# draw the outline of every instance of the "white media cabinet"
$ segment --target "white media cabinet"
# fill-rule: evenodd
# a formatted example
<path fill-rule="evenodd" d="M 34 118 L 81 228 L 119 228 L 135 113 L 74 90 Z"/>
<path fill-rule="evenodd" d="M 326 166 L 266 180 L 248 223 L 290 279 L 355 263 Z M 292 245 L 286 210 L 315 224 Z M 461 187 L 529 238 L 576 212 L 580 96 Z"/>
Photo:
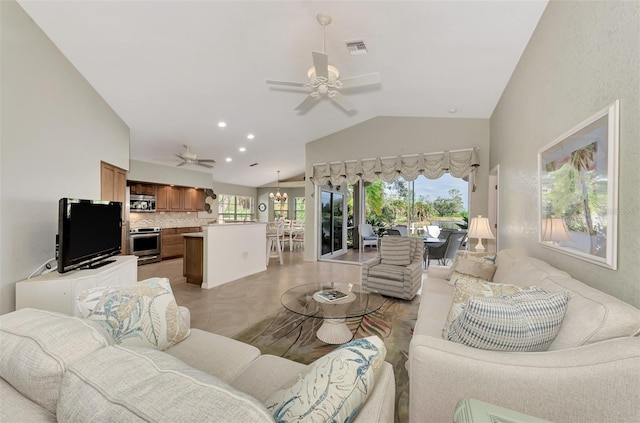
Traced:
<path fill-rule="evenodd" d="M 74 270 L 64 273 L 52 272 L 25 280 L 16 283 L 16 310 L 24 308 L 35 308 L 64 313 L 73 316 L 80 316 L 74 301 L 78 294 L 85 289 L 102 286 L 131 285 L 137 283 L 137 255 L 111 257 L 116 261 L 95 269 L 88 269 Z"/>

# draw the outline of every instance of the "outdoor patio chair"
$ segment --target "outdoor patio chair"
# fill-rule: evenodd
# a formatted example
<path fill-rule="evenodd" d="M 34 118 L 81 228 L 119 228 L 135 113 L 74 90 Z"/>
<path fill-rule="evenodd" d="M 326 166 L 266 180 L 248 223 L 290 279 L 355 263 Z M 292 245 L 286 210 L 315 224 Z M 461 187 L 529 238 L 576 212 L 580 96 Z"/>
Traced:
<path fill-rule="evenodd" d="M 459 250 L 463 242 L 467 236 L 467 231 L 458 231 L 454 229 L 443 229 L 440 235 L 441 240 L 445 234 L 447 241 L 440 246 L 434 248 L 430 248 L 425 252 L 426 262 L 427 269 L 431 260 L 436 259 L 444 266 L 446 266 L 448 260 L 453 260 L 457 251 Z"/>
<path fill-rule="evenodd" d="M 373 231 L 372 224 L 361 224 L 357 226 L 361 238 L 360 247 L 361 251 L 366 246 L 374 246 L 378 248 L 378 237 Z"/>

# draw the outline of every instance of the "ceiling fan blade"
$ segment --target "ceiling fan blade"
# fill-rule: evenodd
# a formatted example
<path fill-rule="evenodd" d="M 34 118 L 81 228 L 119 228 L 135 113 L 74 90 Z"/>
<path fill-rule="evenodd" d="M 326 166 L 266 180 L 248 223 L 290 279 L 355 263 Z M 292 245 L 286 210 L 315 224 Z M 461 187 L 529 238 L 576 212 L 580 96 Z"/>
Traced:
<path fill-rule="evenodd" d="M 292 86 L 297 87 L 306 87 L 307 85 L 306 83 L 294 82 L 285 81 L 281 81 L 267 80 L 266 82 L 267 84 L 276 85 Z"/>
<path fill-rule="evenodd" d="M 183 162 L 177 164 L 176 166 L 183 166 L 187 163 L 183 161 Z"/>
<path fill-rule="evenodd" d="M 366 74 L 345 78 L 341 78 L 340 80 L 342 83 L 342 89 L 368 85 L 379 84 L 381 81 L 380 73 L 376 72 L 373 73 Z"/>
<path fill-rule="evenodd" d="M 183 160 L 185 160 L 185 159 L 182 154 L 175 154 L 175 156 Z"/>
<path fill-rule="evenodd" d="M 345 96 L 338 92 L 337 91 L 334 95 L 329 97 L 329 98 L 346 111 L 349 112 L 353 110 L 354 108 L 353 104 L 348 100 Z"/>
<path fill-rule="evenodd" d="M 314 96 L 310 95 L 308 95 L 295 109 L 295 110 L 302 111 L 306 110 L 312 106 L 316 101 L 317 100 Z"/>
<path fill-rule="evenodd" d="M 197 162 L 196 160 L 196 164 L 200 166 L 202 166 L 208 168 L 212 168 L 215 166 L 204 163 L 200 163 L 202 162 L 198 160 Z"/>
<path fill-rule="evenodd" d="M 198 159 L 199 162 L 216 163 L 216 161 L 212 159 Z"/>
<path fill-rule="evenodd" d="M 328 55 L 324 53 L 312 51 L 314 65 L 315 69 L 316 77 L 320 78 L 320 77 L 328 79 Z"/>

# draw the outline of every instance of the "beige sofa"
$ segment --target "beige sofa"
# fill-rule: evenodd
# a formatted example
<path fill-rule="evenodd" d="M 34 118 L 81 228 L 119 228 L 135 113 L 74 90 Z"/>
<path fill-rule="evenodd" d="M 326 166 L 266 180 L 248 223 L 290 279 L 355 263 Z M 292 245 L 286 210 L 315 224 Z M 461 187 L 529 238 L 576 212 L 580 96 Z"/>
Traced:
<path fill-rule="evenodd" d="M 129 349 L 109 345 L 109 339 L 93 326 L 78 318 L 41 310 L 23 309 L 0 317 L 0 336 L 2 344 L 0 352 L 0 422 L 28 422 L 81 421 L 131 421 L 130 405 L 151 411 L 143 421 L 236 421 L 240 422 L 274 421 L 261 402 L 290 379 L 306 369 L 306 365 L 271 355 L 261 355 L 257 348 L 226 337 L 194 329 L 187 338 L 163 352 L 147 348 Z M 392 366 L 385 361 L 380 369 L 370 396 L 355 418 L 354 422 L 394 422 L 395 384 Z M 85 398 L 95 391 L 103 392 L 103 387 L 114 383 L 132 391 L 127 404 L 105 400 L 109 392 L 100 397 L 101 407 L 95 407 L 95 395 L 91 399 L 91 409 L 87 410 Z M 122 371 L 121 363 L 130 362 L 129 367 Z"/>
<path fill-rule="evenodd" d="M 441 332 L 448 314 L 454 288 L 447 284 L 448 269 L 432 267 L 423 286 L 421 303 L 409 353 L 410 397 L 410 422 L 452 422 L 456 403 L 463 398 L 472 398 L 559 423 L 608 422 L 640 422 L 640 310 L 611 296 L 586 285 L 542 261 L 522 255 L 513 250 L 504 250 L 497 254 L 494 282 L 528 286 L 534 285 L 548 291 L 570 291 L 566 313 L 560 331 L 548 350 L 544 352 L 499 352 L 477 349 L 441 339 Z"/>

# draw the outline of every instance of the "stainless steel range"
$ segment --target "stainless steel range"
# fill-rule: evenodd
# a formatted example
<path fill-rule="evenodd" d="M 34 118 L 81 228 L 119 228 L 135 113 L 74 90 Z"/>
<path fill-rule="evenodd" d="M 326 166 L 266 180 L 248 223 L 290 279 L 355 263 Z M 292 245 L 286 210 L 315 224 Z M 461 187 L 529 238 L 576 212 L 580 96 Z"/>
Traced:
<path fill-rule="evenodd" d="M 146 264 L 161 261 L 161 228 L 153 227 L 155 228 L 134 228 L 129 230 L 129 253 L 138 256 L 138 265 Z"/>

